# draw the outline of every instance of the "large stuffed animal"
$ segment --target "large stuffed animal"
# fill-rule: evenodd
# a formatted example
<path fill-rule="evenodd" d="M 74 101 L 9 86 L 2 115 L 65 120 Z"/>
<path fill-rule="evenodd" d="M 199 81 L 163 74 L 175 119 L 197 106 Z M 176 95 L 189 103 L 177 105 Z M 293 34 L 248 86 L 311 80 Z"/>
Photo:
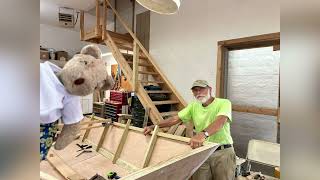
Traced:
<path fill-rule="evenodd" d="M 60 150 L 62 149 L 72 142 L 80 131 L 80 122 L 83 118 L 80 100 L 80 96 L 85 96 L 91 94 L 97 89 L 105 90 L 113 88 L 114 83 L 113 79 L 108 75 L 107 71 L 106 62 L 101 57 L 101 50 L 95 45 L 87 45 L 81 50 L 80 54 L 77 54 L 71 59 L 61 68 L 50 62 L 45 62 L 40 64 L 40 159 L 44 160 L 52 144 L 57 131 L 58 120 L 61 119 L 64 124 L 63 128 L 54 146 L 55 149 Z"/>

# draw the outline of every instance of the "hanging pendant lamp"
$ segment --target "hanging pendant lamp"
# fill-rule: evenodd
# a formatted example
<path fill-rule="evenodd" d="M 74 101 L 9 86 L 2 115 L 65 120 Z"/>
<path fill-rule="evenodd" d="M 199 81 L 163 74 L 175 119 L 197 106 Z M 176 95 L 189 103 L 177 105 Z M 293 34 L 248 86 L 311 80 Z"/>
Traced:
<path fill-rule="evenodd" d="M 180 5 L 180 0 L 136 0 L 138 3 L 147 9 L 148 9 L 157 13 L 162 14 L 166 14 L 168 15 L 176 13 L 179 9 Z"/>

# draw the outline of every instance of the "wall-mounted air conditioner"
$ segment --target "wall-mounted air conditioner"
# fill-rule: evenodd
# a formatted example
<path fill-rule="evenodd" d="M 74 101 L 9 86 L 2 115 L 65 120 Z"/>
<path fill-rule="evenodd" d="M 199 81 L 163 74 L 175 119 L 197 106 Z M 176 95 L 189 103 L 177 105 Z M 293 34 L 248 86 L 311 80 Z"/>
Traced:
<path fill-rule="evenodd" d="M 74 21 L 75 20 L 74 15 L 74 9 L 70 8 L 61 7 L 60 6 L 58 15 L 59 19 L 59 22 L 60 26 L 71 28 L 73 28 L 75 24 Z"/>

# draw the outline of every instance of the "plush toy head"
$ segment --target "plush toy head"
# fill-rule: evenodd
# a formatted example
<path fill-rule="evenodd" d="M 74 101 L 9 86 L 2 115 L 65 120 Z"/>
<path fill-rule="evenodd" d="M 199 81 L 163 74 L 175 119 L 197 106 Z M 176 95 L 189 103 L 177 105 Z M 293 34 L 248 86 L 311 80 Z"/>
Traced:
<path fill-rule="evenodd" d="M 114 84 L 113 78 L 108 75 L 107 70 L 106 62 L 101 58 L 101 52 L 99 48 L 95 45 L 87 45 L 81 50 L 80 54 L 76 55 L 66 63 L 62 70 L 58 75 L 61 81 L 64 85 L 67 91 L 72 95 L 85 96 L 94 92 L 95 89 L 99 89 L 104 90 L 111 89 Z"/>

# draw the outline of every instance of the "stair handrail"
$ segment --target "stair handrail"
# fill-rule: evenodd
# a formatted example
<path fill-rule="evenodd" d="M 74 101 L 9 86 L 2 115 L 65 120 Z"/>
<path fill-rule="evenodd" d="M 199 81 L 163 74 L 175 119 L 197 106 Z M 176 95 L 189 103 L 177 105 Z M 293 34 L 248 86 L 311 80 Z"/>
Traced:
<path fill-rule="evenodd" d="M 174 87 L 168 80 L 164 74 L 160 71 L 160 69 L 155 62 L 151 56 L 141 43 L 136 36 L 128 26 L 126 22 L 121 18 L 119 14 L 114 8 L 109 1 L 110 0 L 105 0 L 109 6 L 120 22 L 127 31 L 131 36 L 140 48 L 144 54 L 155 68 L 158 73 L 163 77 L 163 79 L 166 83 L 171 88 L 173 92 L 177 97 L 181 103 L 185 106 L 187 105 L 186 101 L 177 93 L 174 92 L 178 92 Z"/>

